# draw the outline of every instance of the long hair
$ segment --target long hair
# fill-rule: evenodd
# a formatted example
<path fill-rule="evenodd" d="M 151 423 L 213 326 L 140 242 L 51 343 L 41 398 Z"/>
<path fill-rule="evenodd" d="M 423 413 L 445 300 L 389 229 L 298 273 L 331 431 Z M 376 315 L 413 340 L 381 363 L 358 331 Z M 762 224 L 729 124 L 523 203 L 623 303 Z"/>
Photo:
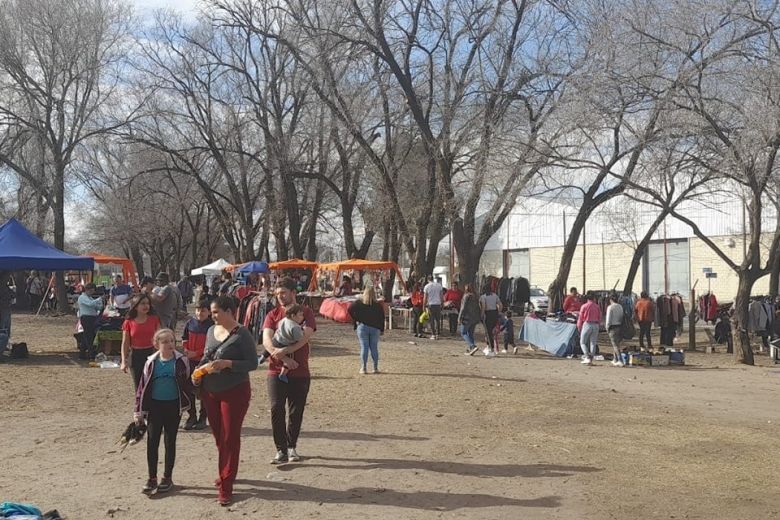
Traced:
<path fill-rule="evenodd" d="M 143 293 L 134 297 L 132 301 L 131 306 L 126 316 L 126 319 L 133 320 L 137 318 L 138 314 L 137 308 L 142 301 L 146 300 L 149 304 L 149 308 L 148 315 L 153 315 L 154 313 L 150 297 L 147 294 Z"/>
<path fill-rule="evenodd" d="M 373 305 L 377 303 L 376 295 L 373 286 L 369 285 L 364 289 L 361 300 L 363 304 L 368 305 Z"/>
<path fill-rule="evenodd" d="M 467 283 L 464 288 L 465 293 L 474 294 L 474 288 L 473 284 L 469 283 Z"/>

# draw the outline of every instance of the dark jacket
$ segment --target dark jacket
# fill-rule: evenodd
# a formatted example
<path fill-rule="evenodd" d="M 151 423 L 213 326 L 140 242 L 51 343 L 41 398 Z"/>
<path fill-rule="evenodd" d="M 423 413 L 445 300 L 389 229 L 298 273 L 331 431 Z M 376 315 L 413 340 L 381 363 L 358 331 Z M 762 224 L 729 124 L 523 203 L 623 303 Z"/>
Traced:
<path fill-rule="evenodd" d="M 377 302 L 373 305 L 365 305 L 362 301 L 358 300 L 350 305 L 348 312 L 354 323 L 354 328 L 356 328 L 358 323 L 362 323 L 365 325 L 384 331 L 385 325 L 385 312 L 382 304 Z"/>
<path fill-rule="evenodd" d="M 481 320 L 481 310 L 479 304 L 479 299 L 474 293 L 465 293 L 461 302 L 461 307 L 458 318 L 458 321 L 468 327 L 478 324 Z"/>
<path fill-rule="evenodd" d="M 136 394 L 135 402 L 134 415 L 135 419 L 143 418 L 145 419 L 149 412 L 151 399 L 151 387 L 150 383 L 154 368 L 154 363 L 159 355 L 159 351 L 157 351 L 147 358 Z M 182 413 L 190 408 L 193 396 L 193 388 L 190 377 L 190 369 L 189 360 L 180 352 L 174 350 L 175 364 L 175 378 L 177 383 L 179 394 L 179 408 Z"/>

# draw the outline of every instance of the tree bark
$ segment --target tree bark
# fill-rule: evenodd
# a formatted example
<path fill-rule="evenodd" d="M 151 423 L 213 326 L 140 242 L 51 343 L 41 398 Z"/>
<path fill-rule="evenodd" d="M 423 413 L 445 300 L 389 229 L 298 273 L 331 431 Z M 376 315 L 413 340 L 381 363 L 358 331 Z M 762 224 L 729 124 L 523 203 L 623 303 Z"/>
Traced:
<path fill-rule="evenodd" d="M 647 231 L 635 250 L 633 255 L 623 289 L 623 295 L 626 296 L 632 295 L 634 282 L 640 266 L 642 259 L 651 240 L 654 234 L 658 228 L 663 222 L 668 215 L 668 211 L 664 210 L 659 215 Z"/>
<path fill-rule="evenodd" d="M 754 365 L 754 359 L 748 332 L 748 308 L 752 289 L 757 278 L 752 270 L 741 270 L 737 272 L 739 279 L 738 286 L 738 290 L 735 301 L 735 312 L 737 328 L 735 332 L 738 339 L 737 345 L 735 345 L 734 353 L 736 362 L 748 365 Z"/>

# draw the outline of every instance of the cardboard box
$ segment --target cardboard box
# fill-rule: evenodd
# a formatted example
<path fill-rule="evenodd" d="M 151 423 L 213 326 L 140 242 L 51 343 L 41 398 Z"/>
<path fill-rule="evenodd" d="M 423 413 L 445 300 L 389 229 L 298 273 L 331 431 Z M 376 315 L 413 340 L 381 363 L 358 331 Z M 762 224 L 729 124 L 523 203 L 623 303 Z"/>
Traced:
<path fill-rule="evenodd" d="M 669 352 L 670 362 L 671 365 L 685 365 L 685 352 Z"/>
<path fill-rule="evenodd" d="M 651 357 L 650 366 L 670 366 L 670 355 L 653 355 Z"/>
<path fill-rule="evenodd" d="M 633 352 L 629 354 L 629 366 L 649 366 L 651 362 L 651 354 L 644 352 Z"/>

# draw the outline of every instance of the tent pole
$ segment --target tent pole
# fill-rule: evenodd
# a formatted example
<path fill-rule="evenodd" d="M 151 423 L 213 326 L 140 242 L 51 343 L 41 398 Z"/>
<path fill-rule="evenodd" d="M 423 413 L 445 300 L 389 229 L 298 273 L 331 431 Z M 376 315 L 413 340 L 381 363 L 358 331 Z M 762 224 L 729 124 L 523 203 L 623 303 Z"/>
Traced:
<path fill-rule="evenodd" d="M 52 282 L 54 279 L 54 275 L 52 274 L 49 281 L 48 285 L 35 316 L 36 318 L 39 316 L 43 306 L 48 296 L 52 286 Z"/>

